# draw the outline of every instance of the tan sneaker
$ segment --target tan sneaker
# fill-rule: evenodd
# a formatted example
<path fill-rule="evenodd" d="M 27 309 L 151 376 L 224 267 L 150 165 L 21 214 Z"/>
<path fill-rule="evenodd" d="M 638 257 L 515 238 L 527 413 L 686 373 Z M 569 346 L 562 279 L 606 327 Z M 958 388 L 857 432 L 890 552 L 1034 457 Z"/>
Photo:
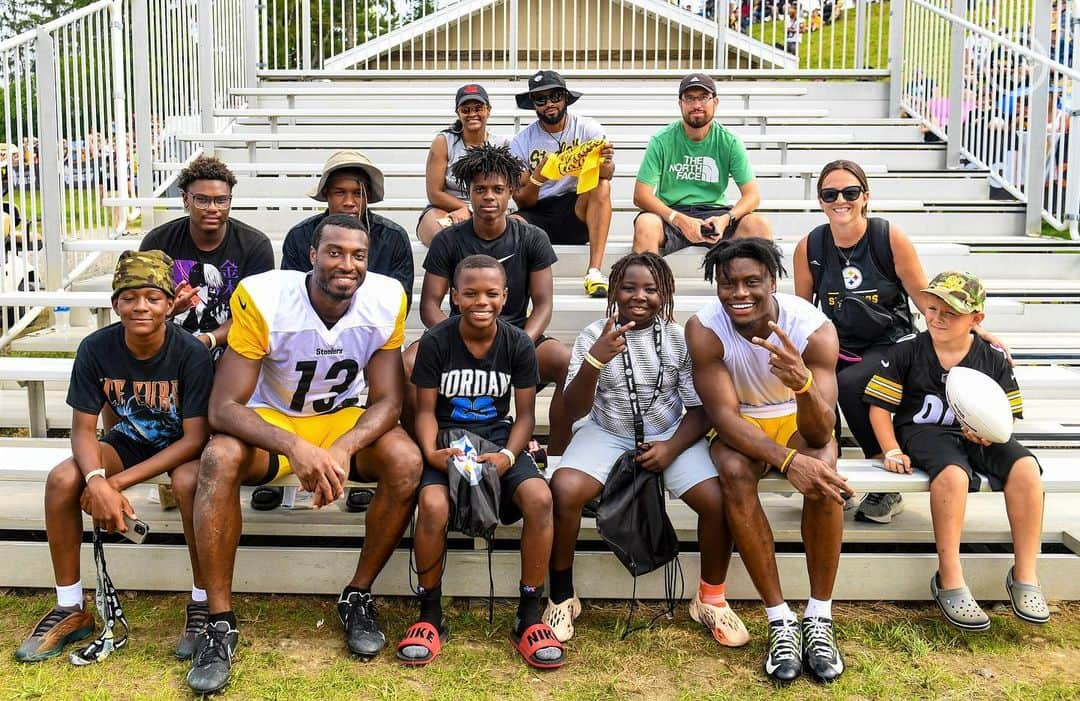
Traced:
<path fill-rule="evenodd" d="M 554 604 L 549 600 L 542 617 L 542 622 L 548 625 L 553 631 L 560 642 L 566 642 L 574 636 L 574 620 L 581 614 L 581 602 L 575 595 L 558 604 Z"/>
<path fill-rule="evenodd" d="M 85 639 L 93 633 L 95 624 L 93 616 L 83 610 L 73 610 L 54 608 L 37 623 L 30 637 L 24 641 L 15 654 L 16 659 L 23 662 L 35 662 L 60 655 L 63 649 L 67 644 Z"/>
<path fill-rule="evenodd" d="M 693 620 L 705 626 L 719 644 L 729 647 L 740 647 L 746 645 L 749 640 L 749 634 L 742 621 L 729 605 L 718 606 L 702 602 L 699 593 L 695 595 L 689 606 L 690 615 Z"/>

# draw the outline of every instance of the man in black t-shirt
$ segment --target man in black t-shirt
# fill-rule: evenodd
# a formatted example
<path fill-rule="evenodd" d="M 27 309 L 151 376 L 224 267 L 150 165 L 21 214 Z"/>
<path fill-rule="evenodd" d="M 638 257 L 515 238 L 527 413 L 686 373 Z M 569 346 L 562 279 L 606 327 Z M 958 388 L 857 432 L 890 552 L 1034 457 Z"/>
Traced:
<path fill-rule="evenodd" d="M 16 653 L 17 660 L 32 662 L 59 655 L 65 645 L 93 634 L 95 618 L 84 610 L 79 562 L 83 528 L 81 510 L 91 515 L 94 525 L 108 531 L 126 531 L 125 518 L 136 516 L 123 490 L 169 471 L 181 508 L 183 526 L 191 557 L 194 583 L 185 632 L 175 653 L 190 658 L 197 632 L 207 619 L 208 609 L 192 531 L 192 507 L 200 454 L 209 434 L 207 415 L 213 371 L 209 353 L 196 339 L 165 322 L 174 294 L 170 259 L 159 251 L 129 252 L 121 254 L 113 280 L 113 306 L 121 321 L 87 335 L 77 351 L 66 401 L 73 408 L 71 436 L 72 456 L 51 470 L 45 489 L 46 528 L 56 583 L 57 606 L 40 620 Z M 98 419 L 104 419 L 107 431 L 99 440 L 97 433 Z"/>
<path fill-rule="evenodd" d="M 939 567 L 930 583 L 931 594 L 948 622 L 963 630 L 985 630 L 992 622 L 977 604 L 964 581 L 959 550 L 968 491 L 980 488 L 980 473 L 988 478 L 992 489 L 1005 492 L 1005 503 L 1013 539 L 1014 565 L 1006 579 L 1006 588 L 1014 613 L 1025 622 L 1040 624 L 1049 621 L 1049 611 L 1036 574 L 1036 558 L 1041 549 L 1043 498 L 1040 467 L 1034 455 L 1013 437 L 1003 443 L 990 443 L 960 424 L 949 405 L 945 391 L 947 374 L 957 367 L 971 368 L 993 378 L 1004 390 L 1014 418 L 1022 418 L 1023 398 L 1004 352 L 973 334 L 984 317 L 985 291 L 980 281 L 969 273 L 950 271 L 937 275 L 923 291 L 927 330 L 890 347 L 865 388 L 864 401 L 870 405 L 869 419 L 884 453 L 884 467 L 890 471 L 910 474 L 914 466 L 925 470 L 930 477 L 930 503 Z"/>
<path fill-rule="evenodd" d="M 535 426 L 534 406 L 538 371 L 533 339 L 500 315 L 507 300 L 506 274 L 496 259 L 486 255 L 471 255 L 454 267 L 452 299 L 459 312 L 430 328 L 420 341 L 411 378 L 417 390 L 415 434 L 426 461 L 419 488 L 419 506 L 415 538 L 420 616 L 399 644 L 397 658 L 407 665 L 426 665 L 438 654 L 446 635 L 440 604 L 442 568 L 451 506 L 451 472 L 459 469 L 454 458 L 464 454 L 442 430 L 465 429 L 474 441 L 482 438 L 492 446 L 476 446 L 475 462 L 492 464 L 497 469 L 500 491 L 498 509 L 500 521 L 508 525 L 522 519 L 520 601 L 511 640 L 530 666 L 547 669 L 564 664 L 564 650 L 549 626 L 541 621 L 541 600 L 553 535 L 551 493 L 531 457 L 524 451 Z M 511 389 L 517 414 L 514 420 L 509 417 Z"/>
<path fill-rule="evenodd" d="M 508 322 L 524 330 L 535 343 L 541 383 L 555 383 L 555 391 L 550 407 L 549 451 L 559 455 L 569 441 L 569 424 L 563 419 L 562 394 L 570 358 L 569 349 L 557 340 L 544 335 L 553 311 L 553 277 L 551 268 L 557 257 L 546 234 L 540 228 L 506 216 L 509 199 L 517 186 L 521 164 L 506 147 L 483 145 L 471 149 L 452 166 L 452 172 L 468 193 L 474 214 L 470 220 L 446 229 L 433 241 L 424 263 L 425 275 L 421 293 L 420 317 L 429 329 L 448 317 L 440 307 L 449 290 L 454 270 L 459 262 L 473 254 L 489 255 L 501 263 L 507 274 L 508 298 L 500 316 Z M 416 352 L 415 343 L 405 353 L 406 372 L 410 371 Z M 415 399 L 415 392 L 407 391 L 407 403 Z M 451 316 L 459 312 L 451 299 Z M 531 301 L 532 313 L 527 313 Z"/>
<path fill-rule="evenodd" d="M 230 299 L 238 283 L 245 277 L 273 269 L 274 259 L 270 242 L 265 234 L 229 216 L 232 193 L 236 178 L 223 162 L 213 157 L 201 156 L 193 160 L 178 176 L 177 184 L 183 194 L 183 203 L 189 215 L 156 227 L 144 237 L 139 250 L 162 250 L 172 258 L 176 295 L 170 315 L 174 322 L 194 334 L 218 357 L 226 343 L 231 320 Z"/>

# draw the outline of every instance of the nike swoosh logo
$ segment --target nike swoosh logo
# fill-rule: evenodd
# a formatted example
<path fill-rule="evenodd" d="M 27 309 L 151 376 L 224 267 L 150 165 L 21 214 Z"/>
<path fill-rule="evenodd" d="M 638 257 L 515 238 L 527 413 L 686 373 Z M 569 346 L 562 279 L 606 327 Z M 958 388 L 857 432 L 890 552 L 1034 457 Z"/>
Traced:
<path fill-rule="evenodd" d="M 242 297 L 237 297 L 238 301 L 241 307 L 241 309 L 246 310 L 247 306 Z"/>
<path fill-rule="evenodd" d="M 885 360 L 881 360 L 881 365 L 886 368 L 890 367 L 890 361 Z"/>
<path fill-rule="evenodd" d="M 808 263 L 811 265 L 821 266 L 821 264 L 819 261 L 815 260 L 812 260 Z"/>
<path fill-rule="evenodd" d="M 516 254 L 511 254 L 507 256 L 502 258 L 497 259 L 499 263 L 503 263 L 513 257 Z"/>

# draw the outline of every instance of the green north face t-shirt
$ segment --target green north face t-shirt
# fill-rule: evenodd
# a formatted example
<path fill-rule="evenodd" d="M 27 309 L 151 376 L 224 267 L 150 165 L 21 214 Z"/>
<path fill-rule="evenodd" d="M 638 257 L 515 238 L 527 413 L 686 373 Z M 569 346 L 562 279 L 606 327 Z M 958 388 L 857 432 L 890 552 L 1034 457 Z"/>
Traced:
<path fill-rule="evenodd" d="M 650 139 L 636 179 L 653 188 L 657 197 L 667 205 L 713 204 L 727 205 L 725 193 L 730 177 L 739 187 L 754 179 L 745 148 L 740 139 L 717 123 L 713 123 L 705 139 L 699 142 L 691 141 L 685 134 L 681 120 L 665 127 Z"/>

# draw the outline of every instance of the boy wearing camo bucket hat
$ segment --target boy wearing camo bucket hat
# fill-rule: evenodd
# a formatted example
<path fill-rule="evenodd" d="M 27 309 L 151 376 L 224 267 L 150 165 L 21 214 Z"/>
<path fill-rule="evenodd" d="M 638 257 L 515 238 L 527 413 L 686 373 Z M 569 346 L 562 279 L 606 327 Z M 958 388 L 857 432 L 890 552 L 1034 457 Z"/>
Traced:
<path fill-rule="evenodd" d="M 984 317 L 985 291 L 979 279 L 967 272 L 949 271 L 937 275 L 923 291 L 928 331 L 905 338 L 890 348 L 865 389 L 864 400 L 870 405 L 869 416 L 876 437 L 883 450 L 886 470 L 910 474 L 915 466 L 930 474 L 931 511 L 940 567 L 929 583 L 932 595 L 948 622 L 963 630 L 985 630 L 992 622 L 978 605 L 964 581 L 959 551 L 967 493 L 976 490 L 985 477 L 995 491 L 1004 491 L 1014 548 L 1014 565 L 1006 575 L 1006 592 L 1016 616 L 1027 622 L 1040 625 L 1049 621 L 1049 610 L 1036 573 L 1036 558 L 1040 550 L 1043 498 L 1040 467 L 1034 455 L 1013 437 L 1006 443 L 989 443 L 960 425 L 946 402 L 945 385 L 948 372 L 956 366 L 971 368 L 992 377 L 1005 390 L 1014 418 L 1022 418 L 1023 402 L 1013 371 L 1003 352 L 972 333 Z"/>
<path fill-rule="evenodd" d="M 71 457 L 54 467 L 45 487 L 45 523 L 56 583 L 57 605 L 40 620 L 15 654 L 19 661 L 32 662 L 59 655 L 66 644 L 87 638 L 94 632 L 94 618 L 85 610 L 79 564 L 83 530 L 82 511 L 91 515 L 94 526 L 106 531 L 126 531 L 124 516 L 136 516 L 123 490 L 168 472 L 180 507 L 193 570 L 192 602 L 188 603 L 186 629 L 175 652 L 178 657 L 191 657 L 195 638 L 208 616 L 192 530 L 192 508 L 200 454 L 209 436 L 207 410 L 214 369 L 208 348 L 195 337 L 165 320 L 174 299 L 173 260 L 159 250 L 123 252 L 114 273 L 112 303 L 120 321 L 89 334 L 77 350 L 66 402 L 72 407 Z M 118 419 L 99 440 L 96 427 L 106 404 Z"/>

